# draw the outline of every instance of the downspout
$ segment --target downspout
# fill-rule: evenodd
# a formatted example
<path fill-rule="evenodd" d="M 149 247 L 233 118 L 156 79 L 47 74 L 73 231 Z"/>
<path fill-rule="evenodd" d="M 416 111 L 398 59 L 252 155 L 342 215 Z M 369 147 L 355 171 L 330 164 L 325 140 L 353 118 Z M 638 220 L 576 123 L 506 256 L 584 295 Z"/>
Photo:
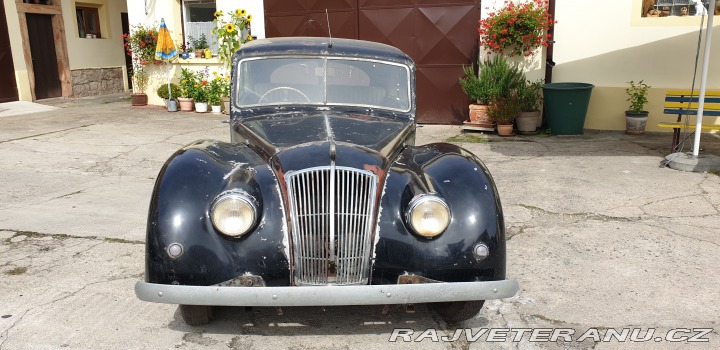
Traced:
<path fill-rule="evenodd" d="M 550 35 L 550 39 L 549 44 L 546 50 L 545 80 L 546 85 L 547 84 L 552 82 L 552 74 L 555 63 L 553 59 L 553 48 L 555 43 L 554 28 L 554 23 L 548 30 L 548 34 Z M 555 4 L 556 0 L 549 0 L 549 13 L 552 17 L 553 21 L 555 21 Z"/>

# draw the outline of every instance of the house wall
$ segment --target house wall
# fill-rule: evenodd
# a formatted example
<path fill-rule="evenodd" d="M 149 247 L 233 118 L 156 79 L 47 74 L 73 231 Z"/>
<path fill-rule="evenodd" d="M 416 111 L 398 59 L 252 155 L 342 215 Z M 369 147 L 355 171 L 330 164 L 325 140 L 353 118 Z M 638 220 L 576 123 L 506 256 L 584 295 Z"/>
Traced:
<path fill-rule="evenodd" d="M 660 121 L 675 121 L 676 116 L 663 115 L 664 94 L 667 90 L 690 89 L 692 84 L 698 34 L 701 16 L 646 18 L 640 17 L 642 0 L 605 0 L 588 5 L 588 1 L 568 0 L 556 0 L 556 10 L 555 41 L 553 58 L 556 64 L 553 70 L 553 82 L 581 82 L 595 84 L 585 124 L 586 129 L 625 130 L 624 112 L 629 106 L 624 90 L 628 81 L 643 81 L 652 87 L 646 108 L 650 113 L 646 131 L 672 131 L 656 127 Z M 712 43 L 711 62 L 720 61 L 720 16 L 715 16 Z M 534 62 L 528 64 L 528 76 L 535 78 L 544 76 L 544 51 L 533 58 Z M 720 89 L 720 66 L 711 63 L 708 75 L 707 89 Z M 483 16 L 494 7 L 501 7 L 503 0 L 486 1 L 482 5 Z M 700 86 L 699 78 L 702 65 L 702 54 L 701 50 L 696 89 Z M 706 123 L 713 123 L 715 118 L 707 118 Z"/>
<path fill-rule="evenodd" d="M 15 76 L 18 93 L 18 97 L 20 101 L 32 101 L 32 95 L 28 75 L 27 67 L 25 61 L 19 19 L 17 12 L 17 8 L 15 4 L 15 0 L 3 0 L 3 4 L 5 8 L 6 16 L 8 27 L 8 32 L 11 45 L 11 51 L 15 72 Z"/>
<path fill-rule="evenodd" d="M 160 21 L 164 19 L 170 33 L 176 43 L 182 42 L 182 9 L 180 0 L 163 0 L 147 1 L 147 8 L 145 8 L 146 0 L 127 0 L 126 6 L 129 10 L 128 14 L 131 27 L 138 24 L 153 25 L 159 26 Z M 174 63 L 165 65 L 152 66 L 147 91 L 148 103 L 152 105 L 164 105 L 163 101 L 157 96 L 156 91 L 162 84 L 167 84 L 168 78 L 175 83 L 179 82 L 177 78 L 182 68 L 187 68 L 191 70 L 201 70 L 207 68 L 212 71 L 221 71 L 222 64 L 214 57 L 209 59 L 197 58 L 185 60 L 181 59 Z M 265 38 L 264 13 L 263 0 L 245 0 L 241 2 L 234 0 L 216 0 L 217 9 L 227 12 L 240 8 L 244 9 L 253 16 L 252 25 L 252 35 L 261 38 Z M 214 40 L 212 37 L 207 39 Z"/>
<path fill-rule="evenodd" d="M 119 92 L 127 90 L 125 62 L 123 53 L 122 32 L 120 13 L 127 12 L 127 4 L 122 1 L 110 0 L 60 0 L 64 29 L 64 37 L 67 47 L 68 62 L 71 74 L 72 91 L 74 96 L 83 96 Z M 6 12 L 12 55 L 20 101 L 33 101 L 31 89 L 29 70 L 25 57 L 20 21 L 15 0 L 3 0 Z M 103 6 L 100 16 L 100 20 L 103 37 L 95 39 L 78 38 L 77 23 L 75 15 L 75 3 Z"/>

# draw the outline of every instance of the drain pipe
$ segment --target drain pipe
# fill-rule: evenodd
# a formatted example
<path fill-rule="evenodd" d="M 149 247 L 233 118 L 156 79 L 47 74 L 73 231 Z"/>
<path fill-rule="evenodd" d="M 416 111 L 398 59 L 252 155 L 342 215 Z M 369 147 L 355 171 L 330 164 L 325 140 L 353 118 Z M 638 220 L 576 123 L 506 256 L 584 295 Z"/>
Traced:
<path fill-rule="evenodd" d="M 552 35 L 550 38 L 549 44 L 546 50 L 545 80 L 544 82 L 547 84 L 552 82 L 552 78 L 553 68 L 555 65 L 553 58 L 553 48 L 555 43 L 554 28 L 554 23 L 548 30 L 548 34 Z M 549 0 L 549 13 L 552 17 L 553 21 L 555 21 L 555 4 L 556 0 Z"/>

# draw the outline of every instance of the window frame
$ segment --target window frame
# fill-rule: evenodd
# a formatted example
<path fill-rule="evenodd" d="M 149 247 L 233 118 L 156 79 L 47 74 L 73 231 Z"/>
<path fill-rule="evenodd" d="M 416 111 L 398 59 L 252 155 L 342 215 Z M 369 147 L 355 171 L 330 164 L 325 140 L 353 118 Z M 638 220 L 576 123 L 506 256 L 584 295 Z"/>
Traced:
<path fill-rule="evenodd" d="M 75 6 L 76 19 L 78 24 L 78 36 L 81 38 L 85 38 L 87 34 L 95 35 L 98 38 L 102 38 L 102 32 L 101 28 L 100 19 L 99 8 L 86 6 Z M 95 27 L 93 31 L 88 31 L 89 26 L 94 19 Z M 84 33 L 81 36 L 81 26 Z"/>

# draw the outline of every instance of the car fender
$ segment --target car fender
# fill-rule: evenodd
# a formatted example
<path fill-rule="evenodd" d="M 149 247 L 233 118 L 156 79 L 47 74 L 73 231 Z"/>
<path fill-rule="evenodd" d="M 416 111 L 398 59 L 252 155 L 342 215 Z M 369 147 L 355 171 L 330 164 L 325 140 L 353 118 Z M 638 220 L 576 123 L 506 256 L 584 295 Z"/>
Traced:
<path fill-rule="evenodd" d="M 377 232 L 373 278 L 393 281 L 400 274 L 416 274 L 436 280 L 452 282 L 505 279 L 505 228 L 501 204 L 494 181 L 485 165 L 474 155 L 458 146 L 445 143 L 436 143 L 415 147 L 406 147 L 390 166 L 383 193 Z M 413 234 L 405 219 L 405 213 L 413 197 L 428 193 L 433 193 L 443 198 L 450 209 L 452 218 L 450 224 L 442 234 L 430 239 Z M 473 255 L 473 247 L 480 243 L 487 245 L 491 255 L 480 261 Z"/>
<path fill-rule="evenodd" d="M 221 283 L 246 274 L 266 275 L 266 284 L 289 285 L 289 270 L 287 257 L 286 222 L 277 179 L 267 163 L 244 144 L 222 142 L 211 140 L 200 140 L 186 146 L 171 156 L 162 168 L 156 181 L 149 210 L 147 230 L 145 281 L 154 283 L 173 284 L 209 285 Z M 256 226 L 250 232 L 238 238 L 227 237 L 217 232 L 210 219 L 210 210 L 215 197 L 227 191 L 238 191 L 255 198 L 258 210 Z M 182 245 L 182 254 L 178 257 L 171 257 L 167 249 L 172 242 Z"/>

